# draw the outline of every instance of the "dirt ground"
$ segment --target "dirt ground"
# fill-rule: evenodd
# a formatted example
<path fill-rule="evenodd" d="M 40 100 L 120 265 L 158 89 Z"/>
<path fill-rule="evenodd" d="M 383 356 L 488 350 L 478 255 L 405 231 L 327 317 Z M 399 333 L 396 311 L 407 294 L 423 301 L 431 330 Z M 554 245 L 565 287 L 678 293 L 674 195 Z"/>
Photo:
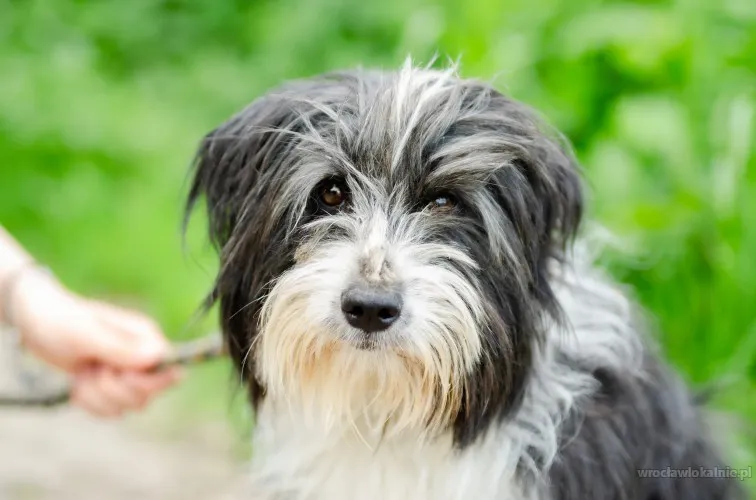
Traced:
<path fill-rule="evenodd" d="M 142 414 L 115 421 L 98 420 L 72 408 L 40 409 L 12 409 L 0 407 L 0 500 L 104 500 L 108 499 L 175 500 L 239 499 L 239 483 L 244 476 L 242 462 L 234 452 L 234 439 L 240 439 L 221 421 L 204 421 L 198 419 L 182 426 L 172 424 L 186 419 L 186 409 L 178 408 L 175 399 L 164 397 Z M 8 350 L 0 346 L 0 392 L 15 387 L 2 351 Z"/>

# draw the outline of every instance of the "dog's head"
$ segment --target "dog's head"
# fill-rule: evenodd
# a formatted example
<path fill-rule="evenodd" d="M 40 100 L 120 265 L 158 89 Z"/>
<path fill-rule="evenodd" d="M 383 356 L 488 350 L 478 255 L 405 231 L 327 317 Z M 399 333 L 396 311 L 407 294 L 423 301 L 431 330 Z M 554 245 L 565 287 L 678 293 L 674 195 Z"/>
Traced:
<path fill-rule="evenodd" d="M 452 427 L 458 444 L 467 442 L 518 404 L 542 333 L 544 319 L 559 316 L 549 283 L 548 267 L 576 231 L 581 213 L 580 179 L 571 156 L 541 129 L 531 112 L 483 83 L 459 79 L 454 73 L 405 68 L 395 73 L 360 71 L 333 74 L 289 84 L 258 100 L 209 134 L 200 148 L 189 204 L 206 196 L 212 238 L 220 250 L 221 266 L 211 301 L 220 300 L 221 319 L 232 356 L 251 387 L 253 398 L 283 402 L 307 417 L 324 424 L 355 423 L 388 432 L 417 427 L 431 432 Z"/>

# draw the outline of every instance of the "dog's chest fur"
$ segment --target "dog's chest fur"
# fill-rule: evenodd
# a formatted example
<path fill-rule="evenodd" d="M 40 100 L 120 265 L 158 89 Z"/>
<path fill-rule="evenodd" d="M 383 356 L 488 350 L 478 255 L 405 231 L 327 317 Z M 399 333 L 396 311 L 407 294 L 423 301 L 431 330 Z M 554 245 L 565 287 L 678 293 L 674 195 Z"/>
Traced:
<path fill-rule="evenodd" d="M 378 442 L 359 435 L 353 430 L 321 434 L 304 431 L 305 426 L 288 418 L 262 410 L 257 430 L 251 491 L 265 499 L 276 500 L 386 500 L 414 500 L 421 499 L 454 500 L 480 499 L 515 500 L 537 499 L 534 494 L 526 495 L 515 479 L 516 459 L 504 443 L 485 441 L 460 451 L 453 448 L 450 434 L 427 444 L 418 445 L 418 435 L 395 436 L 388 441 Z"/>

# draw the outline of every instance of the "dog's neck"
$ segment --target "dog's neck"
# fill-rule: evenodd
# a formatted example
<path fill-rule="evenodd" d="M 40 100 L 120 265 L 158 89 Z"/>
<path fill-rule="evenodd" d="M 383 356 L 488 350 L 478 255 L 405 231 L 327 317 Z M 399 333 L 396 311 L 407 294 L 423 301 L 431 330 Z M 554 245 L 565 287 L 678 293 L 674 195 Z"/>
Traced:
<path fill-rule="evenodd" d="M 499 438 L 484 439 L 476 446 L 460 450 L 454 446 L 452 432 L 448 430 L 431 437 L 421 429 L 410 429 L 388 436 L 374 432 L 367 422 L 356 422 L 351 426 L 312 428 L 313 424 L 287 411 L 281 412 L 278 405 L 264 404 L 260 409 L 254 445 L 254 491 L 270 489 L 280 495 L 282 488 L 297 499 L 317 499 L 326 498 L 336 500 L 370 499 L 463 498 L 500 498 L 504 500 L 521 500 L 530 498 L 515 481 L 517 468 L 519 443 L 510 440 L 511 450 L 504 449 Z M 491 456 L 481 462 L 481 452 Z"/>
<path fill-rule="evenodd" d="M 511 419 L 491 427 L 474 443 L 462 449 L 455 446 L 451 428 L 430 434 L 426 428 L 418 427 L 389 432 L 377 425 L 378 414 L 363 406 L 361 418 L 341 419 L 325 414 L 319 419 L 285 398 L 265 400 L 259 408 L 254 446 L 256 489 L 269 486 L 278 493 L 284 484 L 296 499 L 391 499 L 441 498 L 445 499 L 492 498 L 507 500 L 541 499 L 544 486 L 541 482 L 543 470 L 557 453 L 558 429 L 561 420 L 574 404 L 573 399 L 591 390 L 592 383 L 587 377 L 575 378 L 553 356 L 538 360 L 543 369 L 533 371 L 540 377 L 530 380 L 521 407 Z"/>

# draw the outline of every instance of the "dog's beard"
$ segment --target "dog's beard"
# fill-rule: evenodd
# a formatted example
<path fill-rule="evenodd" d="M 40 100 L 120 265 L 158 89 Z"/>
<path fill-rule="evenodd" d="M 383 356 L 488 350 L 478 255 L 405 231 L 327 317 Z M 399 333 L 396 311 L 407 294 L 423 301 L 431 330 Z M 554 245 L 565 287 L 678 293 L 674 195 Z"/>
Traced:
<path fill-rule="evenodd" d="M 258 344 L 254 349 L 258 374 L 272 400 L 286 405 L 311 424 L 328 428 L 349 426 L 367 434 L 384 436 L 412 429 L 427 437 L 447 427 L 462 405 L 466 375 L 471 372 L 482 351 L 481 330 L 485 324 L 484 306 L 474 284 L 459 271 L 463 268 L 474 269 L 476 264 L 464 253 L 450 245 L 417 241 L 417 227 L 409 223 L 400 234 L 388 235 L 385 216 L 377 215 L 359 231 L 365 237 L 325 242 L 312 235 L 299 250 L 296 264 L 278 279 L 264 302 Z M 369 334 L 349 326 L 340 311 L 339 298 L 351 277 L 358 273 L 368 277 L 388 263 L 404 284 L 404 310 L 399 321 L 385 331 Z"/>

